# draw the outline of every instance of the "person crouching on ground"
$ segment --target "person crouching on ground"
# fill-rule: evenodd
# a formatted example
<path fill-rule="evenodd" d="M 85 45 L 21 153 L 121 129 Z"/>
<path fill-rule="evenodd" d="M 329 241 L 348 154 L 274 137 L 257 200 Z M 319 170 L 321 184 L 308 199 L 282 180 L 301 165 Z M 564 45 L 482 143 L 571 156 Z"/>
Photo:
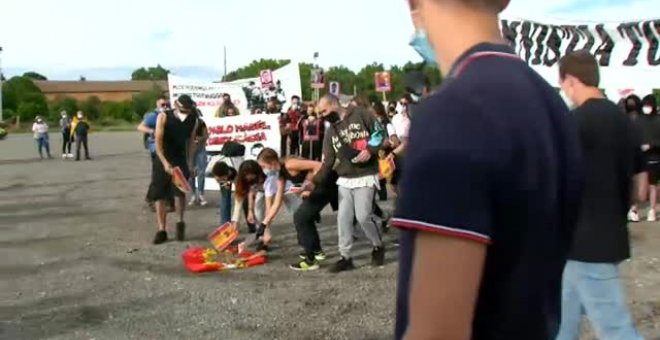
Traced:
<path fill-rule="evenodd" d="M 185 194 L 173 184 L 172 177 L 175 167 L 180 169 L 186 180 L 192 177 L 193 165 L 193 157 L 196 146 L 194 142 L 198 125 L 197 115 L 193 107 L 194 103 L 188 95 L 181 95 L 175 103 L 175 109 L 162 112 L 158 115 L 155 133 L 155 144 L 157 156 L 154 161 L 154 173 L 152 181 L 152 187 L 149 193 L 151 200 L 156 202 L 156 208 L 158 231 L 154 239 L 153 244 L 162 244 L 168 240 L 167 229 L 167 202 L 176 196 L 175 207 L 178 219 L 176 226 L 176 238 L 179 242 L 184 240 L 186 226 L 184 221 L 185 201 Z"/>
<path fill-rule="evenodd" d="M 227 222 L 231 221 L 231 211 L 232 189 L 232 185 L 237 176 L 237 170 L 226 163 L 218 160 L 212 167 L 211 174 L 218 183 L 220 188 L 220 199 L 221 201 L 219 214 L 220 216 L 219 225 L 223 225 Z"/>
<path fill-rule="evenodd" d="M 264 187 L 265 197 L 266 215 L 263 222 L 267 227 L 266 232 L 269 232 L 271 223 L 277 215 L 282 204 L 286 205 L 289 211 L 293 213 L 299 244 L 304 250 L 299 256 L 305 262 L 299 262 L 289 267 L 295 270 L 303 271 L 319 269 L 319 261 L 325 260 L 325 254 L 322 249 L 314 221 L 320 210 L 309 209 L 309 203 L 303 208 L 304 200 L 308 199 L 314 189 L 312 182 L 315 175 L 321 170 L 322 163 L 295 157 L 279 158 L 276 152 L 272 149 L 266 148 L 260 154 L 257 159 L 267 176 Z M 297 215 L 306 213 L 311 217 L 311 224 L 306 224 L 295 223 Z M 301 192 L 292 192 L 293 184 L 302 184 Z M 301 212 L 301 208 L 306 210 Z"/>
<path fill-rule="evenodd" d="M 44 158 L 43 151 L 45 148 L 48 159 L 52 159 L 50 152 L 48 130 L 48 126 L 41 116 L 37 116 L 34 123 L 33 122 L 32 130 L 34 134 L 34 137 L 37 143 L 38 151 L 40 158 L 42 159 Z"/>
<path fill-rule="evenodd" d="M 263 170 L 255 160 L 245 160 L 239 167 L 235 182 L 235 189 L 233 211 L 231 218 L 231 222 L 239 229 L 241 212 L 244 211 L 248 227 L 248 232 L 252 234 L 258 233 L 255 226 L 254 207 L 255 198 L 258 193 L 263 193 L 263 187 L 266 177 Z"/>
<path fill-rule="evenodd" d="M 91 125 L 85 116 L 83 111 L 78 111 L 76 116 L 72 122 L 71 132 L 72 136 L 75 136 L 76 150 L 76 161 L 80 161 L 80 156 L 81 146 L 85 147 L 84 148 L 85 154 L 85 160 L 92 160 L 89 153 L 88 142 L 88 136 Z"/>

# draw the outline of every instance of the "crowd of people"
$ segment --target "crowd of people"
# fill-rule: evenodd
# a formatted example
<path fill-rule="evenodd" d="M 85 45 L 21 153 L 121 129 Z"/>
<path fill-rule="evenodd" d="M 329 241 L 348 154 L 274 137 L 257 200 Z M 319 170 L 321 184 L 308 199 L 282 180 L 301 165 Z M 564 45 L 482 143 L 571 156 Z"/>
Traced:
<path fill-rule="evenodd" d="M 403 97 L 400 102 L 390 102 L 387 110 L 381 102 L 369 103 L 357 97 L 349 105 L 341 105 L 337 97 L 327 94 L 317 103 L 303 103 L 298 96 L 291 97 L 291 106 L 283 112 L 278 102 L 273 100 L 267 102 L 266 113 L 279 115 L 283 141 L 280 152 L 264 147 L 255 155 L 257 160 L 230 161 L 230 157 L 208 158 L 205 148 L 209 133 L 199 111 L 189 96 L 181 96 L 170 106 L 165 98 L 160 98 L 156 104 L 157 109 L 147 114 L 137 129 L 146 136 L 146 145 L 152 160 L 152 179 L 145 199 L 157 214 L 158 230 L 153 243 L 160 244 L 167 241 L 167 212 L 177 211 L 176 238 L 183 241 L 185 234 L 183 193 L 172 184 L 171 175 L 174 167 L 179 167 L 190 181 L 192 192 L 188 205 L 208 205 L 204 195 L 205 179 L 208 174 L 220 184 L 220 225 L 230 221 L 238 227 L 243 216 L 258 250 L 267 250 L 272 238 L 272 223 L 284 205 L 292 215 L 301 249 L 300 260 L 290 266 L 293 270 L 306 271 L 319 269 L 321 261 L 326 258 L 316 229 L 323 209 L 329 204 L 339 213 L 337 220 L 340 258 L 330 270 L 337 272 L 353 268 L 351 250 L 355 238 L 365 236 L 373 246 L 372 264 L 383 265 L 385 251 L 381 235 L 388 231 L 390 215 L 378 206 L 377 200 L 387 200 L 387 180 L 380 174 L 379 161 L 395 158 L 397 151 L 402 149 L 410 125 L 409 106 L 410 96 Z M 232 106 L 231 99 L 227 98 L 227 106 L 217 110 L 221 114 Z M 229 142 L 222 150 L 229 149 L 237 146 Z M 238 155 L 245 156 L 244 147 Z M 251 246 L 250 242 L 245 242 L 242 247 Z M 396 175 L 390 177 L 396 185 Z"/>
<path fill-rule="evenodd" d="M 74 158 L 71 148 L 73 143 L 75 143 L 75 161 L 81 161 L 81 147 L 84 148 L 84 158 L 91 161 L 88 145 L 88 135 L 91 126 L 83 111 L 78 111 L 76 115 L 72 119 L 68 116 L 66 111 L 62 111 L 59 123 L 61 134 L 61 141 L 62 145 L 61 152 L 61 158 L 65 160 Z M 33 135 L 37 146 L 38 153 L 41 159 L 52 159 L 50 144 L 49 126 L 42 116 L 36 116 L 32 126 Z"/>
<path fill-rule="evenodd" d="M 332 274 L 354 269 L 352 248 L 356 238 L 365 237 L 372 247 L 371 264 L 379 267 L 384 261 L 383 235 L 388 217 L 378 206 L 377 199 L 386 197 L 387 179 L 397 200 L 392 225 L 398 227 L 400 248 L 395 339 L 503 339 L 578 340 L 583 314 L 588 317 L 599 339 L 640 339 L 626 302 L 619 264 L 631 256 L 627 220 L 639 221 L 640 205 L 651 198 L 647 220 L 655 222 L 660 168 L 660 125 L 654 96 L 624 98 L 619 107 L 600 92 L 600 70 L 596 59 L 588 50 L 569 52 L 559 60 L 559 86 L 564 98 L 516 55 L 515 51 L 501 40 L 497 16 L 509 3 L 503 0 L 455 1 L 409 0 L 416 33 L 411 44 L 427 63 L 437 65 L 444 77 L 444 86 L 431 94 L 427 85 L 412 90 L 397 103 L 369 103 L 359 98 L 344 106 L 334 95 L 325 95 L 316 103 L 303 103 L 295 96 L 284 114 L 278 100 L 268 100 L 264 113 L 280 114 L 281 151 L 260 147 L 255 159 L 236 164 L 221 160 L 210 166 L 212 175 L 222 188 L 221 222 L 232 222 L 238 227 L 244 217 L 250 235 L 237 246 L 267 251 L 272 240 L 273 222 L 284 205 L 292 214 L 301 254 L 289 268 L 298 271 L 317 270 L 327 257 L 317 231 L 320 213 L 329 203 L 337 213 L 338 260 L 328 267 Z M 184 240 L 183 194 L 172 185 L 173 167 L 180 167 L 189 178 L 199 175 L 194 156 L 204 138 L 192 99 L 184 94 L 174 104 L 174 109 L 159 112 L 154 126 L 140 131 L 152 133 L 155 146 L 153 173 L 148 198 L 157 202 L 158 228 L 154 243 L 166 242 L 166 207 L 176 195 L 177 239 Z M 382 165 L 395 164 L 393 176 L 383 176 Z"/>

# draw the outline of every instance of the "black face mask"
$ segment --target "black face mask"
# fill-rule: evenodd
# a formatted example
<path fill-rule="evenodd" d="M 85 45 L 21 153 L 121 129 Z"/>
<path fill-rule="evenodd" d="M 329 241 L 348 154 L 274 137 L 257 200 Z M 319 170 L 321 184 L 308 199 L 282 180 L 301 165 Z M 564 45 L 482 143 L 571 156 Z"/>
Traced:
<path fill-rule="evenodd" d="M 334 124 L 340 120 L 339 112 L 338 114 L 336 111 L 333 111 L 324 117 L 326 121 L 331 122 L 329 123 Z"/>

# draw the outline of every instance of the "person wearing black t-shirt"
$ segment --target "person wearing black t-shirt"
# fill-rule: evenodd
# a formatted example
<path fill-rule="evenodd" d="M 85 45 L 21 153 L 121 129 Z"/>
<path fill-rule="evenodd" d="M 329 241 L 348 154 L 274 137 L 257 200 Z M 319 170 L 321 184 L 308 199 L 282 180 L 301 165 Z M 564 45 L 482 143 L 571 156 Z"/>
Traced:
<path fill-rule="evenodd" d="M 399 278 L 396 309 L 396 339 L 554 340 L 559 327 L 562 272 L 577 213 L 582 176 L 577 127 L 557 91 L 528 66 L 501 37 L 498 24 L 498 13 L 506 7 L 508 0 L 411 0 L 412 14 L 417 32 L 411 44 L 429 62 L 437 62 L 444 79 L 442 87 L 420 102 L 413 113 L 393 225 L 400 228 Z"/>
<path fill-rule="evenodd" d="M 585 168 L 585 183 L 577 225 L 563 275 L 561 328 L 557 340 L 574 340 L 579 338 L 582 313 L 586 313 L 599 339 L 622 339 L 631 340 L 642 339 L 635 329 L 626 302 L 618 264 L 630 257 L 630 249 L 627 225 L 627 212 L 633 192 L 638 200 L 643 200 L 646 187 L 646 176 L 641 137 L 631 121 L 620 111 L 616 104 L 606 99 L 599 89 L 599 70 L 595 56 L 584 50 L 570 53 L 561 58 L 559 64 L 560 85 L 567 98 L 578 107 L 572 112 L 578 122 Z"/>

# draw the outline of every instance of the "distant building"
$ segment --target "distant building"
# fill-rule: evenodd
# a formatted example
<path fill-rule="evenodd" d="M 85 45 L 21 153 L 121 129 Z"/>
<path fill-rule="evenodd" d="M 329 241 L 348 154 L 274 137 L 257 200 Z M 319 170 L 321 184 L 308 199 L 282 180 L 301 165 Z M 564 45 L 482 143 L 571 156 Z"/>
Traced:
<path fill-rule="evenodd" d="M 166 96 L 168 92 L 168 85 L 167 81 L 148 81 L 36 81 L 34 82 L 42 91 L 49 101 L 51 101 L 58 97 L 70 97 L 82 102 L 92 96 L 98 97 L 101 101 L 119 101 L 130 100 L 133 95 L 143 92 L 152 90 L 154 86 L 158 86 Z"/>

